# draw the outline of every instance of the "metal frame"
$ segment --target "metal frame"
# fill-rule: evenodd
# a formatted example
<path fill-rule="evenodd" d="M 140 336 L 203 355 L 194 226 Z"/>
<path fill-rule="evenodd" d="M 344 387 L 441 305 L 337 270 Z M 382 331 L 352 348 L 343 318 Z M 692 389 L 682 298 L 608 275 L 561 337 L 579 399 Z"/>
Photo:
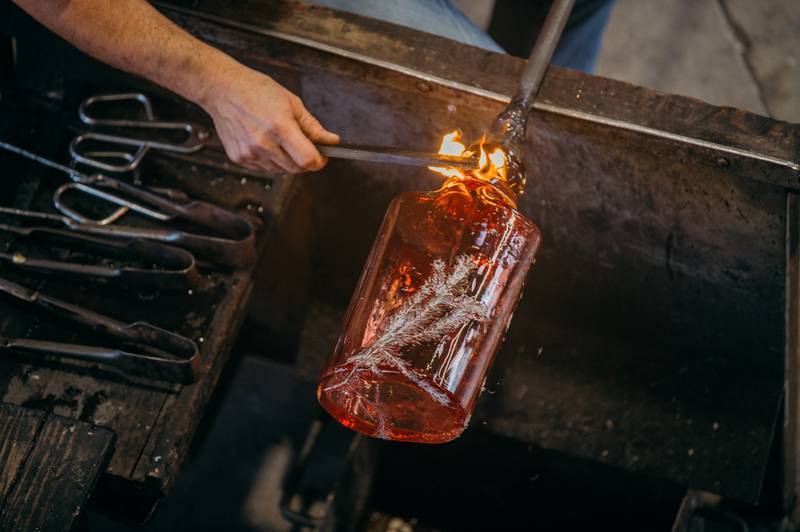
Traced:
<path fill-rule="evenodd" d="M 162 2 L 154 2 L 159 7 L 175 13 L 183 14 L 224 26 L 274 38 L 402 74 L 426 82 L 497 101 L 506 104 L 511 102 L 512 95 L 490 90 L 417 69 L 311 39 L 277 30 L 254 25 L 196 10 L 176 7 Z M 536 101 L 533 105 L 533 109 L 634 133 L 679 143 L 694 147 L 711 150 L 715 159 L 729 157 L 742 158 L 773 165 L 796 174 L 795 179 L 800 178 L 800 161 L 784 159 L 753 151 L 671 132 L 660 129 L 555 105 L 542 101 Z M 800 187 L 800 182 L 794 185 Z"/>

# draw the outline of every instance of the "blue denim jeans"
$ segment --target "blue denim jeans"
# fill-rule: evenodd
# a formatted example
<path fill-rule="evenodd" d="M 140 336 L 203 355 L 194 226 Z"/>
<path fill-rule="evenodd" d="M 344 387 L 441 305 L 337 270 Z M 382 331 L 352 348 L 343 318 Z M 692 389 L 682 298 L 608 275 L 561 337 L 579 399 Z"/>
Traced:
<path fill-rule="evenodd" d="M 313 3 L 409 27 L 496 52 L 505 52 L 490 36 L 476 26 L 449 0 L 308 0 Z M 589 72 L 593 70 L 600 49 L 602 34 L 608 20 L 613 0 L 577 0 L 577 4 L 553 59 L 554 64 Z"/>

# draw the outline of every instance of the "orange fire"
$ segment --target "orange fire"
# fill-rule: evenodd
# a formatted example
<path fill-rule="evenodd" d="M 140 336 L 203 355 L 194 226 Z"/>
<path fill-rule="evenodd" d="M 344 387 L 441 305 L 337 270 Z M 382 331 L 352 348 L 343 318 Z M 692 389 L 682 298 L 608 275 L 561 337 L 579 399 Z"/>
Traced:
<path fill-rule="evenodd" d="M 470 172 L 477 177 L 489 181 L 498 179 L 507 180 L 506 154 L 502 148 L 496 147 L 489 152 L 484 148 L 485 136 L 479 141 L 479 168 Z M 438 153 L 444 155 L 470 157 L 475 154 L 462 142 L 460 130 L 455 130 L 444 135 Z M 466 178 L 465 171 L 450 165 L 449 167 L 429 167 L 429 169 L 448 178 Z"/>

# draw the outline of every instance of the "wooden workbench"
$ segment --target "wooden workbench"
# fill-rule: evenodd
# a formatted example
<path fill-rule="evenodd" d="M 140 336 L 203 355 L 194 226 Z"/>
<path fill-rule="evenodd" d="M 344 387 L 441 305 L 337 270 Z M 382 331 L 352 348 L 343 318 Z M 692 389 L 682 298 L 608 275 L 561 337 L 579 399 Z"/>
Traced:
<path fill-rule="evenodd" d="M 46 531 L 69 531 L 75 528 L 99 477 L 105 468 L 112 453 L 115 436 L 111 430 L 95 426 L 90 423 L 66 418 L 39 410 L 0 403 L 0 530 L 7 532 Z"/>

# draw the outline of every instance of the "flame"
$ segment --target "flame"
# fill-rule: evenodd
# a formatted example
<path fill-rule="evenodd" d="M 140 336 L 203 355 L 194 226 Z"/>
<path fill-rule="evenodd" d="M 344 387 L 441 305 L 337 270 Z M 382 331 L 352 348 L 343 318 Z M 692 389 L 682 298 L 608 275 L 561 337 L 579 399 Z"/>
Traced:
<path fill-rule="evenodd" d="M 466 173 L 487 181 L 498 179 L 507 180 L 506 152 L 501 148 L 497 146 L 488 153 L 485 147 L 485 136 L 479 141 L 479 168 L 475 170 L 465 170 L 451 166 L 445 167 L 428 167 L 433 171 L 448 178 L 466 178 Z M 454 130 L 444 135 L 438 153 L 444 155 L 470 157 L 474 155 L 462 141 L 460 130 Z"/>
<path fill-rule="evenodd" d="M 444 135 L 438 153 L 442 155 L 460 156 L 467 151 L 466 145 L 461 140 L 461 134 L 460 130 L 455 130 Z"/>

